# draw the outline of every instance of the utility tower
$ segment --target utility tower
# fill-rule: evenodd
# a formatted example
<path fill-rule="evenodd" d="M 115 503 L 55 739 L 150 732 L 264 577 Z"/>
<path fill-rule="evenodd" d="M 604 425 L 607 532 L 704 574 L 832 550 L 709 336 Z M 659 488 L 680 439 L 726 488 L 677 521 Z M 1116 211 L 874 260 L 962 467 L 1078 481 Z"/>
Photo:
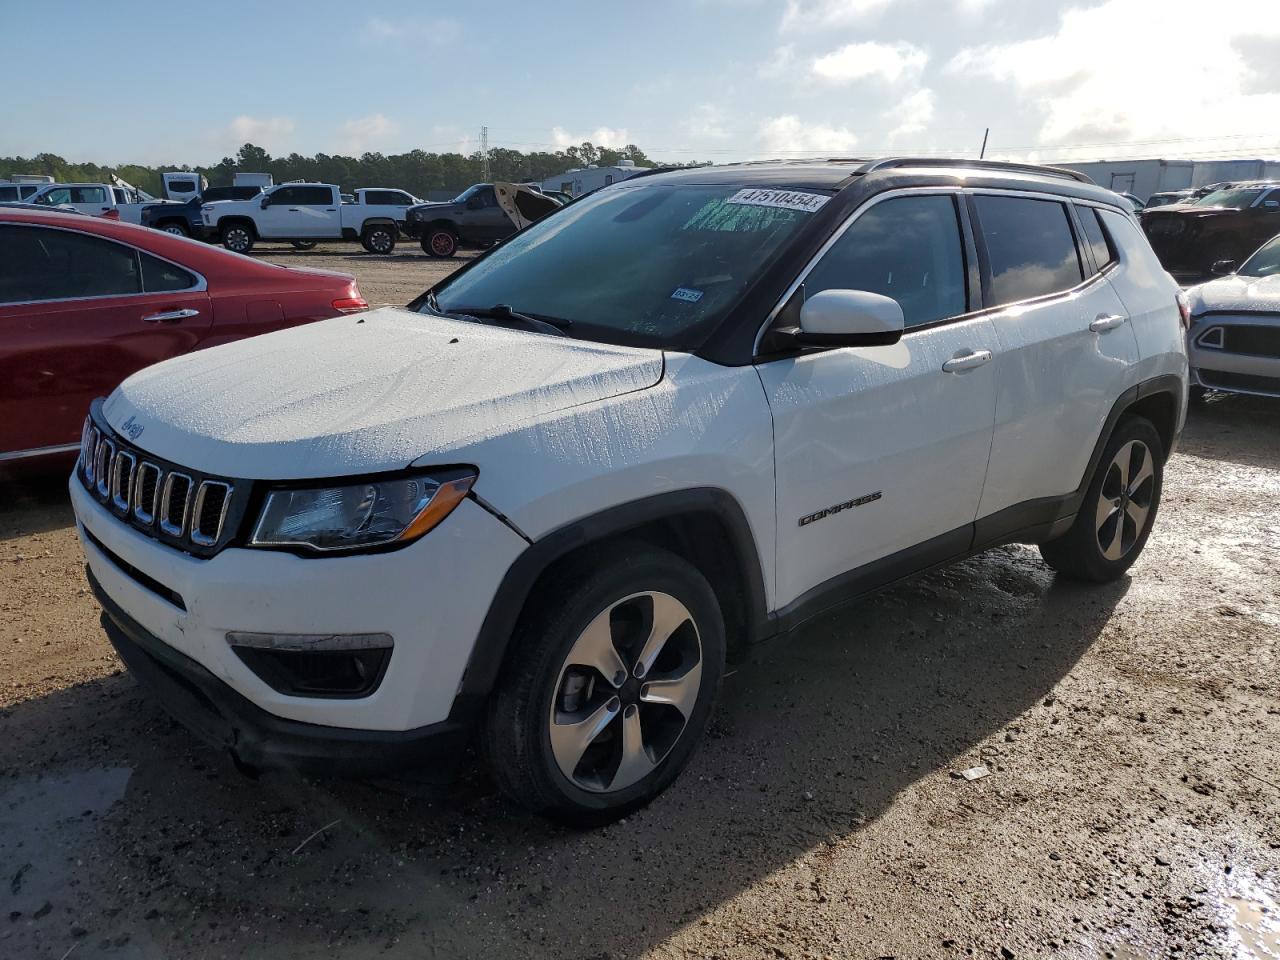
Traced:
<path fill-rule="evenodd" d="M 490 158 L 489 154 L 488 131 L 487 126 L 482 126 L 480 133 L 480 149 L 482 168 L 482 181 L 488 183 L 491 179 Z"/>

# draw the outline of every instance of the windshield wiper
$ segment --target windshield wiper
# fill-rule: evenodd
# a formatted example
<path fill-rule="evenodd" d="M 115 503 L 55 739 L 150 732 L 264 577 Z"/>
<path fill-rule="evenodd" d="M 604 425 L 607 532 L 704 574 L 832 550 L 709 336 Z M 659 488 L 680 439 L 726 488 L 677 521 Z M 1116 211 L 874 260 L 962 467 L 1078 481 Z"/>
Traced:
<path fill-rule="evenodd" d="M 502 323 L 519 323 L 535 331 L 557 336 L 566 336 L 565 329 L 572 325 L 572 321 L 540 315 L 532 315 L 516 312 L 509 304 L 497 304 L 489 308 L 466 307 L 452 308 L 442 312 L 448 315 L 473 317 L 481 321 L 492 320 Z"/>

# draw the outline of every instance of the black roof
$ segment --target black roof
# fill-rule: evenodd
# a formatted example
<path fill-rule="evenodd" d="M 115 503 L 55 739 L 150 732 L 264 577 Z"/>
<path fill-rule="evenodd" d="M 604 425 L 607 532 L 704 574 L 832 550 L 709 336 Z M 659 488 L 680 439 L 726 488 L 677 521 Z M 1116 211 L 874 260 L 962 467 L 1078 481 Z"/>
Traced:
<path fill-rule="evenodd" d="M 1085 174 L 1057 167 L 960 158 L 893 157 L 880 159 L 844 158 L 750 162 L 691 168 L 658 168 L 628 179 L 625 183 L 656 177 L 667 183 L 741 184 L 783 188 L 812 189 L 837 191 L 857 182 L 885 189 L 914 185 L 959 185 L 1008 187 L 1037 190 L 1116 204 L 1117 194 L 1097 186 Z"/>

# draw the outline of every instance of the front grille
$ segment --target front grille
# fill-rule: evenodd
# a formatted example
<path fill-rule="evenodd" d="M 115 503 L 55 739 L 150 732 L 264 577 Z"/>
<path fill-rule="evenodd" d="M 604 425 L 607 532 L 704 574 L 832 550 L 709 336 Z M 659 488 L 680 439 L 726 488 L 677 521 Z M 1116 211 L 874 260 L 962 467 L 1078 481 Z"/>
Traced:
<path fill-rule="evenodd" d="M 1224 332 L 1222 349 L 1232 353 L 1271 357 L 1280 357 L 1280 326 L 1234 325 L 1221 327 Z"/>
<path fill-rule="evenodd" d="M 1280 377 L 1271 377 L 1205 369 L 1200 368 L 1197 373 L 1202 384 L 1212 389 L 1216 388 L 1275 396 L 1280 396 Z"/>
<path fill-rule="evenodd" d="M 83 486 L 116 516 L 151 537 L 198 556 L 210 556 L 232 541 L 247 506 L 249 482 L 206 475 L 153 457 L 110 431 L 101 418 L 91 414 L 82 432 L 79 474 Z"/>

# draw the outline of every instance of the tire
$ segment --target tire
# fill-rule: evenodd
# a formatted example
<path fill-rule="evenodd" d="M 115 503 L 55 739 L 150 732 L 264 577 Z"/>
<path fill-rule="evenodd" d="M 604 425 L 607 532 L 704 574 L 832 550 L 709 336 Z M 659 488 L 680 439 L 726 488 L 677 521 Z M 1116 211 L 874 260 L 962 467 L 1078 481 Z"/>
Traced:
<path fill-rule="evenodd" d="M 394 251 L 397 240 L 397 233 L 394 227 L 384 224 L 377 224 L 366 228 L 361 238 L 361 244 L 366 251 L 372 254 L 388 255 Z"/>
<path fill-rule="evenodd" d="M 317 245 L 317 241 L 310 241 L 297 240 L 291 241 L 291 245 L 295 250 L 302 251 L 308 251 L 314 249 Z"/>
<path fill-rule="evenodd" d="M 458 238 L 452 230 L 444 227 L 434 227 L 428 229 L 421 239 L 421 249 L 430 256 L 440 258 L 448 258 L 455 255 L 458 245 Z"/>
<path fill-rule="evenodd" d="M 492 776 L 504 793 L 527 808 L 582 827 L 610 822 L 648 803 L 669 785 L 689 761 L 708 722 L 725 668 L 725 632 L 718 601 L 706 579 L 682 557 L 636 542 L 571 563 L 538 585 L 538 596 L 515 630 L 509 658 L 486 712 L 481 745 Z"/>
<path fill-rule="evenodd" d="M 190 232 L 182 223 L 175 221 L 170 221 L 161 225 L 160 229 L 164 232 L 177 236 L 190 237 Z"/>
<path fill-rule="evenodd" d="M 1064 536 L 1039 546 L 1042 557 L 1050 567 L 1067 577 L 1096 582 L 1109 582 L 1122 576 L 1142 552 L 1158 512 L 1163 480 L 1164 452 L 1161 438 L 1150 421 L 1137 416 L 1122 418 L 1108 441 L 1072 527 Z"/>
<path fill-rule="evenodd" d="M 1209 393 L 1208 389 L 1199 385 L 1193 385 L 1189 387 L 1189 399 L 1192 404 L 1202 405 L 1207 402 Z"/>
<path fill-rule="evenodd" d="M 249 253 L 254 246 L 255 238 L 253 230 L 244 224 L 234 223 L 221 228 L 220 237 L 222 244 L 227 250 L 243 254 Z"/>

